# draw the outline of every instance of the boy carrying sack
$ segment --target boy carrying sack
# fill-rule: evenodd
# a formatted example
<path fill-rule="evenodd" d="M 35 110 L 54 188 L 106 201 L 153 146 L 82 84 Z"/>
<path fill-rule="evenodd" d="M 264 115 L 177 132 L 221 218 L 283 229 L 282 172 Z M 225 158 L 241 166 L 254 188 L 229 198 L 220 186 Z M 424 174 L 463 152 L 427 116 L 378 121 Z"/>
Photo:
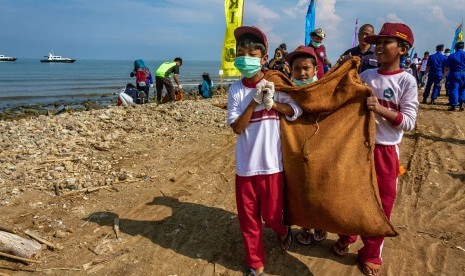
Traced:
<path fill-rule="evenodd" d="M 369 97 L 367 101 L 368 109 L 375 113 L 376 120 L 375 149 L 374 154 L 375 168 L 379 192 L 385 214 L 389 220 L 395 200 L 399 168 L 399 149 L 398 145 L 401 141 L 404 131 L 414 130 L 418 106 L 416 79 L 413 76 L 400 68 L 400 58 L 406 54 L 414 43 L 413 33 L 407 25 L 400 23 L 385 23 L 378 35 L 365 36 L 364 42 L 376 45 L 376 52 L 380 68 L 366 70 L 360 74 L 361 79 L 373 90 L 375 96 Z M 367 237 L 361 236 L 364 245 L 358 252 L 358 258 L 364 275 L 380 275 L 382 262 L 381 254 L 384 237 Z M 348 253 L 349 245 L 356 241 L 357 236 L 339 235 L 339 239 L 333 247 L 334 252 L 340 256 L 344 256 Z"/>
<path fill-rule="evenodd" d="M 302 113 L 302 109 L 285 93 L 274 91 L 274 83 L 264 80 L 264 73 L 261 69 L 267 60 L 268 43 L 265 34 L 256 27 L 243 26 L 236 29 L 234 33 L 236 40 L 236 54 L 235 65 L 244 77 L 230 86 L 228 97 L 228 124 L 238 136 L 236 147 L 236 181 L 235 186 L 237 211 L 245 249 L 245 257 L 248 269 L 245 275 L 264 275 L 265 254 L 262 239 L 262 218 L 266 225 L 276 232 L 278 239 L 283 250 L 288 250 L 293 241 L 291 227 L 283 225 L 283 192 L 284 180 L 280 134 L 280 119 L 281 114 L 285 115 L 287 120 L 296 120 Z"/>

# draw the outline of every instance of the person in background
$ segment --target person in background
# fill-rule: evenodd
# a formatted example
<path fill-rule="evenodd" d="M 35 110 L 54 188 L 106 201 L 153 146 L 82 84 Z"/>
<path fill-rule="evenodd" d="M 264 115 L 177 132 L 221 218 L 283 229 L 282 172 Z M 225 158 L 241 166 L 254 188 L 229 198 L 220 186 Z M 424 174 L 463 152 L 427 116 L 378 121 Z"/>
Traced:
<path fill-rule="evenodd" d="M 280 48 L 283 54 L 283 56 L 285 59 L 288 53 L 287 50 L 287 45 L 284 43 L 283 43 L 279 45 L 279 50 Z"/>
<path fill-rule="evenodd" d="M 424 55 L 420 63 L 419 72 L 419 88 L 420 88 L 424 87 L 426 82 L 425 80 L 427 75 L 425 73 L 429 56 L 429 52 L 427 51 L 423 53 L 425 54 Z"/>
<path fill-rule="evenodd" d="M 272 70 L 276 70 L 281 72 L 287 76 L 289 76 L 290 72 L 289 66 L 285 60 L 285 55 L 282 50 L 281 48 L 276 48 L 275 51 L 274 57 L 272 58 L 268 64 L 268 69 Z"/>
<path fill-rule="evenodd" d="M 396 196 L 399 167 L 399 144 L 401 143 L 404 131 L 411 131 L 415 128 L 418 106 L 418 94 L 416 82 L 413 76 L 400 69 L 400 57 L 408 53 L 414 42 L 413 33 L 407 25 L 400 23 L 385 23 L 379 34 L 365 37 L 366 43 L 376 44 L 376 51 L 380 65 L 380 69 L 369 69 L 360 74 L 361 81 L 366 84 L 373 90 L 374 95 L 367 98 L 367 106 L 369 110 L 374 112 L 377 121 L 375 133 L 374 162 L 378 188 L 383 209 L 387 218 L 390 219 Z M 358 252 L 358 258 L 364 275 L 377 276 L 381 275 L 381 268 L 383 261 L 381 257 L 385 237 L 380 236 L 370 237 L 362 236 L 363 246 Z M 357 236 L 340 235 L 333 249 L 336 255 L 343 256 L 348 254 L 349 246 L 356 241 Z"/>
<path fill-rule="evenodd" d="M 443 80 L 445 80 L 445 83 L 446 97 L 449 97 L 450 93 L 450 81 L 449 74 L 446 74 L 446 72 L 444 73 L 445 79 L 443 77 Z M 448 48 L 447 47 L 444 51 L 444 55 L 447 57 L 449 57 L 451 53 L 451 50 Z"/>
<path fill-rule="evenodd" d="M 206 72 L 205 71 L 202 75 L 203 81 L 201 82 L 203 83 L 198 86 L 199 92 L 200 95 L 204 98 L 211 98 L 213 94 L 213 83 L 208 73 Z"/>
<path fill-rule="evenodd" d="M 374 27 L 370 24 L 365 24 L 360 27 L 358 34 L 358 38 L 359 44 L 355 47 L 347 50 L 340 56 L 339 62 L 343 62 L 349 59 L 353 56 L 358 56 L 361 60 L 361 64 L 359 70 L 359 74 L 367 69 L 370 69 L 379 67 L 375 51 L 375 45 L 368 44 L 364 40 L 365 37 L 374 34 Z"/>
<path fill-rule="evenodd" d="M 149 92 L 149 87 L 153 87 L 153 79 L 151 73 L 149 69 L 145 64 L 142 59 L 138 59 L 134 61 L 134 68 L 132 72 L 130 74 L 131 77 L 136 77 L 136 87 L 139 91 L 143 91 L 144 92 L 146 97 L 146 101 L 148 102 Z"/>
<path fill-rule="evenodd" d="M 169 62 L 165 62 L 158 67 L 156 71 L 156 89 L 157 93 L 156 95 L 158 104 L 161 104 L 162 92 L 164 86 L 166 88 L 172 107 L 174 104 L 175 98 L 174 91 L 174 87 L 172 83 L 170 78 L 172 76 L 179 89 L 182 89 L 179 79 L 180 68 L 182 65 L 182 60 L 180 57 L 176 57 L 173 61 Z"/>
<path fill-rule="evenodd" d="M 450 91 L 449 102 L 450 106 L 448 111 L 455 111 L 457 106 L 459 106 L 459 110 L 462 111 L 464 110 L 463 104 L 465 101 L 465 59 L 464 42 L 457 42 L 455 46 L 456 52 L 450 55 L 447 60 L 446 65 L 446 74 L 448 74 L 450 83 Z"/>
<path fill-rule="evenodd" d="M 440 93 L 441 87 L 441 83 L 444 73 L 447 57 L 442 54 L 445 45 L 441 44 L 436 46 L 436 53 L 430 56 L 428 60 L 425 72 L 428 76 L 427 82 L 423 96 L 422 104 L 426 104 L 428 98 L 430 94 L 431 88 L 434 84 L 433 90 L 432 91 L 430 104 L 435 104 L 435 100 L 436 100 Z"/>
<path fill-rule="evenodd" d="M 276 234 L 280 243 L 282 250 L 288 250 L 292 244 L 293 240 L 292 229 L 283 223 L 284 180 L 280 133 L 280 117 L 284 116 L 286 120 L 294 121 L 303 113 L 302 109 L 298 106 L 288 94 L 274 90 L 274 84 L 265 80 L 262 67 L 267 61 L 268 44 L 265 34 L 256 27 L 242 26 L 235 29 L 234 34 L 236 41 L 236 58 L 234 64 L 244 78 L 233 83 L 229 88 L 227 122 L 237 136 L 235 156 L 236 162 L 236 179 L 235 183 L 236 203 L 240 228 L 243 236 L 246 262 L 249 267 L 245 275 L 250 276 L 265 275 L 265 254 L 262 238 L 262 219 L 265 223 L 265 226 L 271 228 Z"/>
<path fill-rule="evenodd" d="M 301 86 L 309 84 L 318 80 L 316 74 L 320 68 L 317 65 L 317 58 L 313 48 L 306 46 L 299 46 L 296 50 L 288 54 L 286 61 L 290 64 L 291 72 L 291 76 L 292 82 L 298 86 Z M 321 242 L 327 238 L 327 233 L 325 230 L 317 229 L 313 230 L 313 229 L 302 228 L 296 235 L 296 240 L 303 245 L 310 245 L 313 240 L 317 242 Z"/>
<path fill-rule="evenodd" d="M 318 65 L 320 69 L 317 73 L 318 80 L 319 79 L 321 79 L 325 73 L 329 70 L 330 63 L 327 57 L 325 46 L 322 43 L 325 37 L 326 36 L 324 31 L 320 28 L 317 29 L 310 33 L 311 40 L 309 45 L 306 45 L 312 47 L 317 55 L 317 59 Z"/>

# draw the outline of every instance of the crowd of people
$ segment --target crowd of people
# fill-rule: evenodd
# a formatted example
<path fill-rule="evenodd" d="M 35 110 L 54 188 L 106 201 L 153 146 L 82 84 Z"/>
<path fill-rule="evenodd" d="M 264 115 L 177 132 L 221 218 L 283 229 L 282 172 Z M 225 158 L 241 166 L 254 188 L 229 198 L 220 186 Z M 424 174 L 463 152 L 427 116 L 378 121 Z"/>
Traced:
<path fill-rule="evenodd" d="M 283 197 L 285 174 L 283 170 L 280 131 L 280 115 L 289 121 L 296 121 L 303 113 L 302 108 L 287 94 L 274 90 L 274 84 L 266 80 L 264 68 L 278 70 L 289 77 L 296 86 L 308 85 L 322 78 L 331 65 L 326 56 L 326 51 L 322 43 L 326 35 L 321 28 L 311 33 L 311 41 L 309 45 L 301 45 L 295 50 L 285 55 L 286 45 L 282 44 L 277 48 L 271 62 L 267 60 L 268 42 L 265 34 L 257 27 L 243 26 L 236 29 L 234 33 L 237 47 L 235 65 L 244 77 L 230 86 L 228 97 L 228 124 L 237 135 L 236 154 L 236 202 L 240 227 L 244 241 L 245 257 L 248 268 L 245 275 L 265 275 L 265 254 L 262 242 L 262 222 L 275 231 L 282 250 L 287 251 L 295 240 L 290 226 L 285 225 L 283 214 Z M 415 125 L 418 106 L 418 91 L 416 78 L 401 68 L 401 58 L 405 56 L 414 43 L 413 33 L 407 25 L 399 23 L 385 23 L 378 35 L 374 35 L 374 27 L 369 24 L 363 25 L 358 33 L 359 45 L 343 53 L 338 61 L 342 63 L 354 56 L 361 58 L 360 77 L 373 91 L 374 95 L 366 99 L 366 108 L 374 112 L 377 120 L 375 140 L 374 159 L 379 193 L 386 217 L 390 217 L 396 195 L 397 180 L 399 168 L 398 144 L 402 141 L 403 131 L 411 131 Z M 382 263 L 381 253 L 384 237 L 370 237 L 362 236 L 363 246 L 357 253 L 362 272 L 366 275 L 380 275 Z M 296 236 L 297 241 L 304 245 L 326 239 L 328 233 L 323 229 L 303 229 L 299 230 Z M 350 245 L 356 241 L 357 236 L 341 235 L 332 248 L 334 253 L 340 257 L 347 255 Z"/>

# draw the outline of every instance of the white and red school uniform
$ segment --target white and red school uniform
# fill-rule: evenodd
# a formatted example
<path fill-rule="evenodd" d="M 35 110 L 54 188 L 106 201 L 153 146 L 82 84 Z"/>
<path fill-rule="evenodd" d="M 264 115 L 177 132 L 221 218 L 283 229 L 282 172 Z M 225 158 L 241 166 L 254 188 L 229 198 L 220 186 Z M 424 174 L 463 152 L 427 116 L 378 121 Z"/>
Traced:
<path fill-rule="evenodd" d="M 283 188 L 284 180 L 280 134 L 279 113 L 273 109 L 268 112 L 262 103 L 256 107 L 252 117 L 243 133 L 238 136 L 236 147 L 236 202 L 239 221 L 244 241 L 246 256 L 246 262 L 249 267 L 256 268 L 264 266 L 265 258 L 262 240 L 262 217 L 265 222 L 265 226 L 273 229 L 280 236 L 287 234 L 287 228 L 283 223 L 282 211 L 283 207 Z M 228 97 L 228 125 L 232 124 L 242 114 L 253 99 L 257 83 L 247 83 L 241 79 L 230 86 Z M 302 114 L 302 110 L 287 93 L 276 91 L 274 95 L 274 101 L 288 104 L 294 109 L 294 117 L 285 116 L 289 120 L 295 120 Z"/>
<path fill-rule="evenodd" d="M 360 74 L 362 81 L 368 85 L 372 89 L 380 104 L 393 111 L 398 112 L 398 116 L 394 121 L 390 121 L 376 114 L 375 150 L 374 154 L 375 168 L 380 195 L 384 211 L 389 220 L 396 196 L 399 167 L 399 150 L 398 145 L 402 139 L 404 131 L 409 131 L 414 130 L 419 102 L 418 101 L 417 86 L 415 78 L 410 74 L 400 69 L 398 71 L 386 73 L 378 69 L 369 69 Z M 384 240 L 384 237 L 361 237 L 364 245 L 359 251 L 358 259 L 362 262 L 368 262 L 376 264 L 382 264 L 381 254 Z M 340 235 L 340 240 L 342 244 L 349 244 L 356 241 L 357 236 L 352 236 Z"/>

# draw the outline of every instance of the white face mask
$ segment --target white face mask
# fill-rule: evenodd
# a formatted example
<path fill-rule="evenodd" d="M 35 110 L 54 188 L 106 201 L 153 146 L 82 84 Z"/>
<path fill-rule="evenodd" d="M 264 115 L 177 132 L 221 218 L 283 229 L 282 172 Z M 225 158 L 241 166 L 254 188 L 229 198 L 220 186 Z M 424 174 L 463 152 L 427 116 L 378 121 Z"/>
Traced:
<path fill-rule="evenodd" d="M 445 56 L 449 56 L 451 54 L 449 53 L 445 53 Z"/>
<path fill-rule="evenodd" d="M 314 77 L 310 79 L 301 80 L 293 79 L 292 81 L 298 86 L 303 86 L 314 82 L 318 80 L 317 76 L 315 74 Z"/>

